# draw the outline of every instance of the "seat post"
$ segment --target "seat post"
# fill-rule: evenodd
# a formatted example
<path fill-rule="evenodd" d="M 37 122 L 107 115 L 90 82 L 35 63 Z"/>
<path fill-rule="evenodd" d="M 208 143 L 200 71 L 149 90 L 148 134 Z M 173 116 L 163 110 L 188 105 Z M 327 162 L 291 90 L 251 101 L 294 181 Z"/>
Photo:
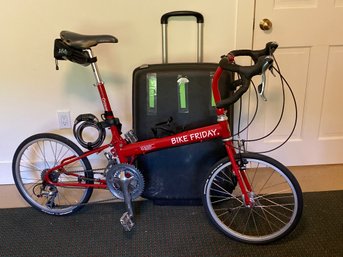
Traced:
<path fill-rule="evenodd" d="M 103 83 L 103 82 L 100 75 L 96 62 L 92 62 L 91 65 L 93 72 L 94 75 L 96 80 L 97 85 L 101 83 Z M 89 55 L 90 58 L 93 58 L 93 54 L 91 49 L 90 48 L 88 49 L 83 50 L 86 51 Z"/>

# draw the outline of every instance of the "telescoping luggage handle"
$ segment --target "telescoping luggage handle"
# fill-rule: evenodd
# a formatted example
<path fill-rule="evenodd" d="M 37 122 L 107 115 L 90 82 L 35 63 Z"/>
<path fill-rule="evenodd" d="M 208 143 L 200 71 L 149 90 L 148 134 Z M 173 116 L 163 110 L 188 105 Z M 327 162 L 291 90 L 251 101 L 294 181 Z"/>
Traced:
<path fill-rule="evenodd" d="M 203 15 L 197 12 L 191 11 L 172 11 L 174 12 L 169 12 L 164 14 L 161 18 L 162 32 L 162 60 L 163 64 L 168 62 L 167 40 L 167 28 L 168 20 L 170 17 L 181 16 L 193 16 L 196 18 L 198 26 L 197 29 L 197 62 L 202 62 L 203 55 L 202 52 L 203 40 L 202 42 L 203 36 L 203 26 L 204 20 Z"/>

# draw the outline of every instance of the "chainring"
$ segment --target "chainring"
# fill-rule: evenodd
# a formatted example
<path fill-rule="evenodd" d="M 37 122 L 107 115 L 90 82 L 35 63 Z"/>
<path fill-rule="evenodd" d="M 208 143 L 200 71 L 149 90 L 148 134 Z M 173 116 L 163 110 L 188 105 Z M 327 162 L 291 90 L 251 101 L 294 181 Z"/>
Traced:
<path fill-rule="evenodd" d="M 107 187 L 113 195 L 119 199 L 123 200 L 124 196 L 122 191 L 120 187 L 120 180 L 119 176 L 122 171 L 124 171 L 127 178 L 133 177 L 129 185 L 129 191 L 133 200 L 137 199 L 142 193 L 144 189 L 144 178 L 140 171 L 134 166 L 129 164 L 117 164 L 113 165 L 109 165 L 106 176 Z"/>

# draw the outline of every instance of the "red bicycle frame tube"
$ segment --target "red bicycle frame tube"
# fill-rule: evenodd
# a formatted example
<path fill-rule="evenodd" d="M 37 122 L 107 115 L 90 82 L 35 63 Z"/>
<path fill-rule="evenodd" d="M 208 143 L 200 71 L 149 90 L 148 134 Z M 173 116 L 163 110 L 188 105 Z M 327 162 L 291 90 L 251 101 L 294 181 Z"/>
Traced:
<path fill-rule="evenodd" d="M 102 82 L 97 85 L 98 91 L 100 95 L 101 99 L 105 112 L 109 113 L 112 112 L 111 106 L 108 98 L 104 84 Z M 115 117 L 110 117 L 113 118 Z"/>
<path fill-rule="evenodd" d="M 240 187 L 244 196 L 246 205 L 250 205 L 250 199 L 248 193 L 251 189 L 250 185 L 244 172 L 241 173 L 234 157 L 236 153 L 232 144 L 231 135 L 225 109 L 220 108 L 216 110 L 218 118 L 218 123 L 211 125 L 178 133 L 174 135 L 161 138 L 156 138 L 129 144 L 122 138 L 116 126 L 112 125 L 110 129 L 112 133 L 112 138 L 110 143 L 86 152 L 80 156 L 71 156 L 64 159 L 61 164 L 52 168 L 46 173 L 44 178 L 47 183 L 60 186 L 98 188 L 107 189 L 106 180 L 96 180 L 94 184 L 88 184 L 84 182 L 53 182 L 49 177 L 50 173 L 57 170 L 64 170 L 64 166 L 80 160 L 94 154 L 98 154 L 108 148 L 113 155 L 118 157 L 121 163 L 129 163 L 133 161 L 136 156 L 167 148 L 174 147 L 201 142 L 218 138 L 222 138 L 232 166 L 233 171 L 237 178 Z M 105 112 L 105 118 L 110 120 L 114 118 L 109 100 L 103 83 L 101 81 L 97 86 Z M 217 103 L 221 100 L 218 85 L 218 81 L 223 71 L 219 66 L 213 77 L 212 89 L 214 98 Z"/>
<path fill-rule="evenodd" d="M 164 138 L 151 139 L 139 142 L 132 144 L 127 144 L 117 152 L 119 156 L 121 155 L 126 158 L 130 156 L 135 156 L 148 153 L 154 151 L 162 149 L 196 143 L 218 138 L 222 136 L 222 129 L 219 123 L 212 125 L 187 131 L 183 132 L 170 136 L 162 137 Z"/>
<path fill-rule="evenodd" d="M 209 140 L 222 137 L 222 126 L 219 124 L 212 125 L 187 131 L 170 136 L 155 139 L 151 139 L 131 144 L 124 143 L 120 140 L 121 143 L 115 143 L 115 147 L 110 150 L 119 157 L 120 162 L 128 163 L 130 158 L 166 148 L 175 147 Z M 52 182 L 49 177 L 50 172 L 58 170 L 63 170 L 65 166 L 94 154 L 97 154 L 113 146 L 112 142 L 120 142 L 113 134 L 113 138 L 110 144 L 104 145 L 96 149 L 85 152 L 83 155 L 77 157 L 75 156 L 70 156 L 61 161 L 61 164 L 52 168 L 45 174 L 45 179 L 49 184 L 53 184 L 57 186 L 77 186 L 99 188 L 106 188 L 105 183 L 96 184 L 74 183 L 70 183 Z M 117 129 L 114 125 L 112 129 Z"/>
<path fill-rule="evenodd" d="M 227 123 L 227 128 L 223 134 L 225 134 L 223 138 L 228 155 L 230 161 L 232 166 L 232 169 L 237 178 L 238 183 L 241 189 L 244 200 L 246 205 L 250 207 L 251 203 L 250 198 L 248 192 L 251 192 L 252 190 L 251 186 L 246 176 L 245 171 L 241 172 L 236 162 L 235 157 L 236 152 L 232 144 L 232 141 L 227 139 L 231 136 L 230 129 Z M 217 104 L 221 99 L 219 88 L 219 80 L 223 71 L 223 69 L 219 66 L 216 71 L 213 77 L 212 88 L 213 96 Z M 219 121 L 221 117 L 226 116 L 224 108 L 217 108 L 216 110 Z"/>

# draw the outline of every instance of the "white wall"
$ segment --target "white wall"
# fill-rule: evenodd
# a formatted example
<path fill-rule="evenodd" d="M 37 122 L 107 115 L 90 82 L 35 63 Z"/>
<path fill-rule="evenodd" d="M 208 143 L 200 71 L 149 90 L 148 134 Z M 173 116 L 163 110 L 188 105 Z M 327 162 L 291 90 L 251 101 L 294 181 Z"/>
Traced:
<path fill-rule="evenodd" d="M 72 121 L 78 114 L 90 112 L 99 115 L 102 111 L 96 88 L 91 86 L 94 82 L 90 69 L 67 62 L 60 62 L 60 71 L 55 71 L 53 55 L 53 40 L 58 37 L 61 30 L 69 30 L 86 34 L 112 34 L 120 40 L 118 45 L 101 45 L 95 48 L 95 52 L 98 57 L 98 64 L 102 71 L 102 78 L 106 83 L 108 92 L 114 111 L 120 118 L 126 130 L 131 128 L 131 80 L 133 68 L 145 63 L 161 63 L 161 37 L 160 16 L 165 12 L 177 10 L 192 10 L 201 12 L 205 16 L 204 39 L 204 61 L 217 62 L 220 56 L 238 45 L 247 46 L 251 44 L 249 37 L 251 31 L 237 31 L 237 22 L 251 24 L 250 15 L 245 19 L 239 13 L 242 5 L 247 5 L 252 10 L 252 4 L 240 3 L 236 0 L 132 0 L 122 1 L 116 0 L 108 1 L 100 0 L 96 1 L 82 0 L 69 1 L 65 0 L 54 1 L 36 0 L 11 0 L 1 4 L 0 13 L 1 76 L 0 95 L 1 110 L 0 143 L 0 184 L 12 184 L 11 161 L 16 148 L 24 139 L 33 134 L 41 132 L 54 131 L 58 129 L 56 110 L 70 110 Z M 169 28 L 170 35 L 177 34 L 172 42 L 170 61 L 192 61 L 195 57 L 195 25 L 190 21 L 186 21 L 182 24 L 171 22 Z M 64 134 L 71 135 L 69 130 Z M 243 7 L 244 12 L 249 10 Z"/>

